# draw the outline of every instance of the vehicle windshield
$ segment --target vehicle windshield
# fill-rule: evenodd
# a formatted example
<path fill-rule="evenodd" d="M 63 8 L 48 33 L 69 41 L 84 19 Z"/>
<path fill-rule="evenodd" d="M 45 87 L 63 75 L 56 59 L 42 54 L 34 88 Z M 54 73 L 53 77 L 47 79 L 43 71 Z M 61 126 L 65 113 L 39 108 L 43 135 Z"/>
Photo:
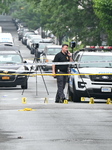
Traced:
<path fill-rule="evenodd" d="M 83 56 L 80 61 L 81 62 L 85 64 L 80 64 L 79 68 L 80 67 L 96 67 L 94 68 L 98 67 L 99 69 L 99 67 L 104 68 L 112 68 L 112 56 L 100 55 L 99 56 L 97 55 L 98 56 L 92 55 L 83 55 Z M 98 62 L 99 61 L 101 62 Z"/>
<path fill-rule="evenodd" d="M 30 35 L 35 35 L 35 33 L 33 32 L 27 32 L 23 35 L 27 36 Z"/>
<path fill-rule="evenodd" d="M 61 48 L 50 48 L 47 50 L 47 54 L 50 55 L 54 55 L 61 51 Z"/>
<path fill-rule="evenodd" d="M 40 44 L 39 42 L 39 49 L 44 49 L 46 45 L 49 45 L 49 43 L 44 43 Z"/>
<path fill-rule="evenodd" d="M 7 54 L 3 54 L 1 55 L 0 53 L 0 64 L 11 64 L 22 63 L 22 57 L 21 59 L 20 55 Z"/>

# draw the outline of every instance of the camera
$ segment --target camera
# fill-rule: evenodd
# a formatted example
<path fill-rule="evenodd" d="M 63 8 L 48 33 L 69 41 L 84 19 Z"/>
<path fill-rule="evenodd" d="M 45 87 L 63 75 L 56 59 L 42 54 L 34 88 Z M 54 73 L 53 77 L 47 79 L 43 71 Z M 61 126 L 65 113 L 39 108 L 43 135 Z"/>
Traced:
<path fill-rule="evenodd" d="M 75 48 L 76 44 L 75 40 L 74 42 L 73 40 L 71 43 L 71 48 Z"/>

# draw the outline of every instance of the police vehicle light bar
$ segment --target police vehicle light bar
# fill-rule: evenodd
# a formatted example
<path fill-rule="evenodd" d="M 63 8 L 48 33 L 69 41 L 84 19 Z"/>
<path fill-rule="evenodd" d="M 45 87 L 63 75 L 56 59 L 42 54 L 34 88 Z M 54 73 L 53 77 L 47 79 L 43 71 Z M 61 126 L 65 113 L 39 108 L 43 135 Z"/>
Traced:
<path fill-rule="evenodd" d="M 112 49 L 112 46 L 87 46 L 84 48 L 93 48 L 106 49 Z"/>

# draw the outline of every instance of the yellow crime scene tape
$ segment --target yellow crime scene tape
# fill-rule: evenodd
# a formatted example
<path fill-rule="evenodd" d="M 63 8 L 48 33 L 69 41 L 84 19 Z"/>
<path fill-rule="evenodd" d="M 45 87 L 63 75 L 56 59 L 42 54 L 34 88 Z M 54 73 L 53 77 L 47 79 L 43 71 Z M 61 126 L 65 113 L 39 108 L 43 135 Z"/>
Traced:
<path fill-rule="evenodd" d="M 50 74 L 43 73 L 45 74 L 41 73 L 32 74 L 28 73 L 30 74 L 25 74 L 19 73 L 21 74 L 17 73 L 12 73 L 8 74 L 0 73 L 0 75 L 5 75 L 3 76 L 10 75 L 20 75 L 24 76 L 22 75 L 29 76 L 33 76 L 31 77 L 36 76 L 64 76 L 62 75 L 66 76 L 77 75 L 81 75 L 79 76 L 84 75 L 112 75 L 112 73 L 107 73 L 99 74 L 101 73 L 95 74 L 52 74 L 48 73 Z"/>
<path fill-rule="evenodd" d="M 28 72 L 28 70 L 18 70 L 17 73 L 9 73 L 9 71 L 16 71 L 12 69 L 13 70 L 9 69 L 9 70 L 4 68 L 2 69 L 1 67 L 0 71 L 3 71 L 3 73 L 0 73 L 0 75 L 5 75 L 3 76 L 10 75 L 19 75 L 24 76 L 22 75 L 29 76 L 33 76 L 31 77 L 36 76 L 61 76 L 65 75 L 63 76 L 79 75 L 81 76 L 82 75 L 112 75 L 112 72 L 108 72 L 94 73 L 95 74 L 91 73 L 87 73 L 83 74 L 85 73 L 82 74 L 77 72 L 78 73 L 72 73 L 74 74 L 70 73 L 59 74 L 45 73 L 36 73 L 38 72 L 32 69 L 30 71 L 30 68 Z M 36 67 L 40 67 L 50 65 L 50 66 L 55 65 L 77 65 L 81 64 L 100 63 L 108 62 L 108 63 L 112 62 L 112 61 L 87 61 L 83 62 L 56 62 L 44 63 L 38 62 L 40 63 L 28 63 L 22 64 L 24 63 L 18 64 L 9 64 L 5 65 L 7 64 L 2 64 L 2 68 L 4 66 L 21 66 L 26 67 L 24 66 Z"/>

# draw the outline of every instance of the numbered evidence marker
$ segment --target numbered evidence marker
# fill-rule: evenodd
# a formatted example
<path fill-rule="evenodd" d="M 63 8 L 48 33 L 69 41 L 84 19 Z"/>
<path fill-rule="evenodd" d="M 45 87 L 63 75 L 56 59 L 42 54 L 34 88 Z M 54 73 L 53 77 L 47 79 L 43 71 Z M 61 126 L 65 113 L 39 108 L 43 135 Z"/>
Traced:
<path fill-rule="evenodd" d="M 64 104 L 68 104 L 68 100 L 64 100 Z"/>
<path fill-rule="evenodd" d="M 27 98 L 25 97 L 22 98 L 22 103 L 25 104 L 27 103 Z"/>

